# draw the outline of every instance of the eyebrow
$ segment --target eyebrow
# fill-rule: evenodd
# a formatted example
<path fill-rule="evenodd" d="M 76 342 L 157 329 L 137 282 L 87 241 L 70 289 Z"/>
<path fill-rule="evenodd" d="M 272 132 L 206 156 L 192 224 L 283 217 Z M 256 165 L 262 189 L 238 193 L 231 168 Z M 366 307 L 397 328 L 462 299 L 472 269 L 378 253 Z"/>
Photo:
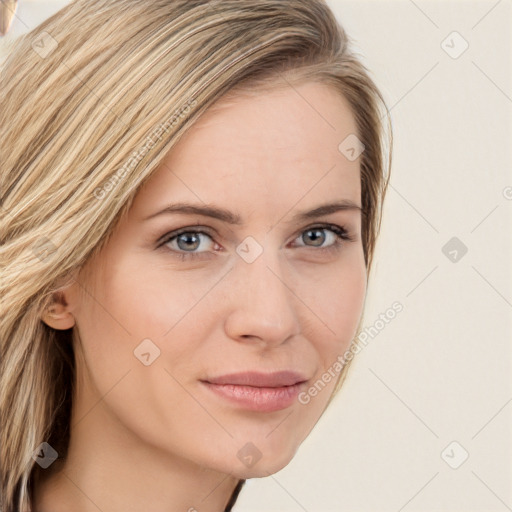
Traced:
<path fill-rule="evenodd" d="M 234 213 L 228 210 L 212 205 L 197 205 L 189 203 L 175 203 L 167 206 L 163 209 L 152 214 L 142 220 L 146 221 L 158 216 L 166 214 L 198 215 L 205 216 L 217 219 L 226 223 L 239 226 L 243 224 L 240 215 Z M 292 218 L 290 222 L 298 221 L 299 222 L 334 213 L 348 210 L 363 212 L 362 207 L 350 200 L 344 199 L 332 203 L 324 204 L 310 210 L 300 211 Z"/>

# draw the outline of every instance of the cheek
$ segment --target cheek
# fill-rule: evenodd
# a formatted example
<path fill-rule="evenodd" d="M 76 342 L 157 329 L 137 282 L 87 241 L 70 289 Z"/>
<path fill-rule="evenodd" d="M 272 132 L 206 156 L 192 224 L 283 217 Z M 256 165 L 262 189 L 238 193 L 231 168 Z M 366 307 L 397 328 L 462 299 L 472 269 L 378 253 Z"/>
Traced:
<path fill-rule="evenodd" d="M 116 386 L 125 389 L 127 382 L 133 380 L 138 371 L 146 368 L 133 352 L 146 339 L 153 340 L 158 347 L 162 330 L 171 328 L 170 318 L 166 324 L 162 309 L 165 303 L 158 294 L 151 294 L 149 277 L 144 281 L 141 271 L 135 272 L 120 259 L 116 260 L 111 256 L 111 261 L 117 261 L 118 265 L 108 265 L 105 272 L 87 282 L 85 286 L 88 291 L 82 298 L 76 319 L 80 340 L 80 351 L 83 355 L 83 362 L 87 370 L 88 388 L 86 392 L 95 393 L 99 396 L 103 396 Z M 143 377 L 139 379 L 144 388 L 145 381 Z"/>
<path fill-rule="evenodd" d="M 364 265 L 358 265 L 344 272 L 340 279 L 338 286 L 331 291 L 333 297 L 337 297 L 338 301 L 333 301 L 333 306 L 337 309 L 330 311 L 333 317 L 336 325 L 343 334 L 350 333 L 350 338 L 354 334 L 361 317 L 363 310 L 366 293 L 367 277 Z"/>
<path fill-rule="evenodd" d="M 316 295 L 316 303 L 315 310 L 325 327 L 312 336 L 325 368 L 331 365 L 335 359 L 347 349 L 355 336 L 362 315 L 366 293 L 367 277 L 363 260 L 359 264 L 348 266 L 330 274 L 322 283 Z"/>
<path fill-rule="evenodd" d="M 197 307 L 215 286 L 220 276 L 214 272 L 203 274 L 177 271 L 175 266 L 158 263 L 153 265 L 143 272 L 138 271 L 134 268 L 126 269 L 117 275 L 113 276 L 111 290 L 105 300 L 110 310 L 115 311 L 119 319 L 131 334 L 133 339 L 152 337 L 159 339 L 165 338 L 181 327 L 182 323 L 187 323 L 191 317 L 190 313 L 195 311 Z"/>
<path fill-rule="evenodd" d="M 145 410 L 149 410 L 156 405 L 148 402 L 148 396 L 158 395 L 162 390 L 178 386 L 165 370 L 172 370 L 181 381 L 186 379 L 189 366 L 197 357 L 201 343 L 208 335 L 216 320 L 215 309 L 205 308 L 206 301 L 200 299 L 213 287 L 209 280 L 202 280 L 193 287 L 185 275 L 175 274 L 167 280 L 162 278 L 167 270 L 154 265 L 145 272 L 136 272 L 135 267 L 120 263 L 101 276 L 101 281 L 93 282 L 88 287 L 95 295 L 84 297 L 77 319 L 85 362 L 93 384 L 99 394 L 103 395 L 121 378 L 126 381 L 122 386 L 125 391 L 136 403 L 145 404 Z M 133 389 L 129 387 L 128 381 L 133 383 Z M 129 372 L 128 378 L 124 379 L 125 372 Z M 145 367 L 144 360 L 150 364 Z"/>
<path fill-rule="evenodd" d="M 356 334 L 363 310 L 367 283 L 366 270 L 363 259 L 361 264 L 348 267 L 336 273 L 332 273 L 330 279 L 324 281 L 316 298 L 316 307 L 322 322 L 316 322 L 316 327 L 311 326 L 311 331 L 306 335 L 312 342 L 316 351 L 319 363 L 315 375 L 311 380 L 310 387 L 298 396 L 298 400 L 310 422 L 315 423 L 322 413 L 335 387 L 343 367 L 343 356 L 349 347 Z M 322 323 L 325 328 L 318 328 Z"/>

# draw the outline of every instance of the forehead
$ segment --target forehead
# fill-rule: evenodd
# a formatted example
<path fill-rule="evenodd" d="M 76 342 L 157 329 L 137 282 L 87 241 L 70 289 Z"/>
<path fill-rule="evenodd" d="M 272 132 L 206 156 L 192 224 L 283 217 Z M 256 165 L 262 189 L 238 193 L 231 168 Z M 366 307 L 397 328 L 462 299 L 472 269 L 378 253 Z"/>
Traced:
<path fill-rule="evenodd" d="M 301 208 L 310 203 L 343 197 L 358 202 L 360 193 L 359 160 L 350 161 L 339 151 L 338 146 L 349 135 L 358 132 L 348 101 L 331 86 L 314 82 L 308 82 L 300 85 L 282 87 L 268 91 L 226 96 L 221 99 L 201 117 L 173 149 L 136 199 L 133 206 L 145 208 L 144 199 L 161 204 L 172 200 L 214 202 L 222 199 L 237 203 L 242 200 L 271 205 L 282 203 L 289 205 L 301 200 Z"/>

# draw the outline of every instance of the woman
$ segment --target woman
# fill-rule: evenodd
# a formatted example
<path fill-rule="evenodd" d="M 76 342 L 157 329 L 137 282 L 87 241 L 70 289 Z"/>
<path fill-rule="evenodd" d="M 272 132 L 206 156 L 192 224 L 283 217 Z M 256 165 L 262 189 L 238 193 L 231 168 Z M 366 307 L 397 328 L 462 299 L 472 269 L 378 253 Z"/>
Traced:
<path fill-rule="evenodd" d="M 367 284 L 387 182 L 385 112 L 383 98 L 362 64 L 350 51 L 346 35 L 323 0 L 239 0 L 75 1 L 21 39 L 8 57 L 1 75 L 2 232 L 2 354 L 1 383 L 2 511 L 47 511 L 231 510 L 245 479 L 267 476 L 286 466 L 341 386 L 361 323 Z"/>

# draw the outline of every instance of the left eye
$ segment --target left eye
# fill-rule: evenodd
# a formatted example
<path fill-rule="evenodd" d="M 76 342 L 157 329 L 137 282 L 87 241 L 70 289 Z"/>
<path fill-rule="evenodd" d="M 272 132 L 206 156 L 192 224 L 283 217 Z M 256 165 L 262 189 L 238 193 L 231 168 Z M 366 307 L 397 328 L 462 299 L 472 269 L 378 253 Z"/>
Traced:
<path fill-rule="evenodd" d="M 182 251 L 185 252 L 204 252 L 209 251 L 208 244 L 202 243 L 203 241 L 202 237 L 204 237 L 210 241 L 210 245 L 214 243 L 212 238 L 208 234 L 201 231 L 185 231 L 169 237 L 163 244 L 169 244 L 171 249 L 178 252 Z M 204 247 L 204 251 L 197 251 L 199 247 Z"/>

